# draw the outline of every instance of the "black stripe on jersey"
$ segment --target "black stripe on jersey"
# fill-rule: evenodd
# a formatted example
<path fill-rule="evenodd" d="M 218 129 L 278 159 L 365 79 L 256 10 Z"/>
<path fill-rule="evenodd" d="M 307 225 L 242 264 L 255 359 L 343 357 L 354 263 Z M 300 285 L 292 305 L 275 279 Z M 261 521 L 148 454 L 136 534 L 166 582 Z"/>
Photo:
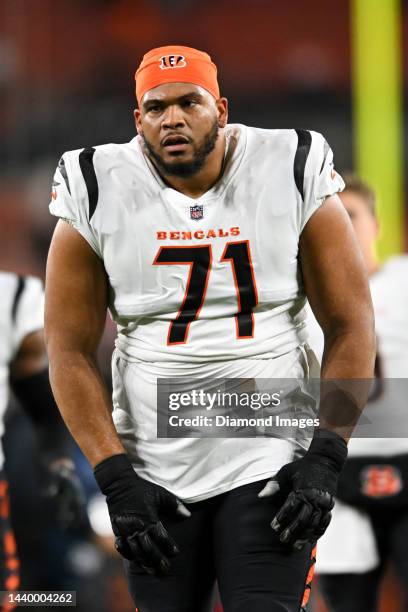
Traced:
<path fill-rule="evenodd" d="M 14 324 L 16 320 L 17 312 L 20 300 L 21 297 L 25 287 L 26 281 L 25 277 L 21 276 L 18 276 L 18 281 L 13 300 L 11 314 L 13 324 Z"/>
<path fill-rule="evenodd" d="M 319 175 L 320 174 L 322 173 L 326 160 L 328 154 L 330 150 L 330 147 L 326 140 L 324 142 L 324 156 L 320 171 Z"/>
<path fill-rule="evenodd" d="M 82 174 L 87 188 L 89 205 L 89 219 L 90 221 L 97 207 L 99 193 L 98 184 L 93 163 L 93 157 L 96 150 L 92 147 L 86 148 L 79 154 L 79 162 Z"/>
<path fill-rule="evenodd" d="M 58 164 L 58 168 L 65 182 L 69 193 L 71 193 L 70 190 L 70 186 L 66 168 L 64 160 L 62 156 Z"/>
<path fill-rule="evenodd" d="M 304 175 L 306 163 L 311 146 L 312 138 L 311 134 L 308 130 L 296 129 L 296 133 L 298 137 L 298 143 L 294 161 L 294 177 L 297 188 L 303 200 L 304 198 Z"/>

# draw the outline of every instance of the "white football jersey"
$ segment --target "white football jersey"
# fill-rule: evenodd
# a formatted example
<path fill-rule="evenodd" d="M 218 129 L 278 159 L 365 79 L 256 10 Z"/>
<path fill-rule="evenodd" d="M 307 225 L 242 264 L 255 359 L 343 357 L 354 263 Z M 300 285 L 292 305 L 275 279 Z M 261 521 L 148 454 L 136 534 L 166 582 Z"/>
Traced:
<path fill-rule="evenodd" d="M 120 438 L 138 474 L 165 487 L 186 501 L 197 501 L 246 483 L 269 477 L 293 457 L 293 442 L 268 438 L 157 438 L 157 378 L 182 376 L 219 378 L 224 377 L 304 378 L 308 373 L 302 346 L 305 340 L 304 292 L 298 258 L 298 239 L 307 221 L 327 197 L 343 189 L 343 180 L 334 172 L 332 151 L 320 134 L 303 130 L 263 130 L 232 124 L 226 128 L 227 148 L 222 178 L 199 199 L 192 199 L 166 185 L 144 152 L 140 136 L 123 145 L 112 144 L 65 153 L 55 174 L 50 212 L 69 221 L 102 259 L 111 285 L 109 309 L 118 327 L 114 365 L 113 419 Z"/>
<path fill-rule="evenodd" d="M 127 360 L 162 362 L 203 362 L 253 357 L 258 358 L 276 357 L 292 350 L 304 342 L 304 295 L 297 255 L 299 235 L 310 217 L 326 197 L 343 189 L 343 180 L 333 169 L 332 152 L 321 134 L 302 130 L 266 130 L 231 124 L 227 129 L 228 146 L 223 175 L 214 187 L 196 200 L 166 186 L 144 152 L 140 136 L 125 144 L 111 144 L 64 153 L 55 175 L 50 209 L 52 214 L 69 220 L 102 259 L 110 282 L 110 312 L 118 327 L 117 348 Z"/>
<path fill-rule="evenodd" d="M 22 342 L 27 335 L 44 327 L 44 298 L 42 284 L 39 279 L 32 277 L 24 277 L 8 272 L 0 272 L 0 336 L 1 340 L 0 345 L 0 435 L 4 434 L 4 414 L 7 406 L 9 395 L 9 366 L 17 354 Z M 3 452 L 0 444 L 0 469 L 3 463 Z"/>
<path fill-rule="evenodd" d="M 374 309 L 378 351 L 377 359 L 382 381 L 381 394 L 378 400 L 368 403 L 364 413 L 373 422 L 384 423 L 384 417 L 390 424 L 395 423 L 395 430 L 398 431 L 398 423 L 407 423 L 406 397 L 398 383 L 386 381 L 390 379 L 408 378 L 408 256 L 400 256 L 389 260 L 374 274 L 370 277 L 370 287 Z M 408 452 L 408 438 L 388 438 L 380 437 L 376 438 L 354 437 L 349 444 L 349 456 L 382 455 L 388 456 Z M 308 307 L 307 323 L 309 338 L 309 343 L 318 357 L 322 357 L 324 340 L 322 331 L 312 313 Z M 405 432 L 408 427 L 404 425 Z"/>

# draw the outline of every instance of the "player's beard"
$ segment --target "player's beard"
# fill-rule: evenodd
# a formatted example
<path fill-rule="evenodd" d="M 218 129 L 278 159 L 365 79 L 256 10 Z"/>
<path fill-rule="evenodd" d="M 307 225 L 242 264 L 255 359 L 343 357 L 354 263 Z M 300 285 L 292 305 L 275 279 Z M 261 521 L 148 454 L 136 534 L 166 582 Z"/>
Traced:
<path fill-rule="evenodd" d="M 175 176 L 188 178 L 194 175 L 202 169 L 209 154 L 214 150 L 219 133 L 218 121 L 215 120 L 210 130 L 205 137 L 201 145 L 193 145 L 193 158 L 189 161 L 174 161 L 170 163 L 165 162 L 162 157 L 155 150 L 153 146 L 142 133 L 142 137 L 149 155 L 152 159 L 157 167 L 160 173 L 166 176 Z"/>

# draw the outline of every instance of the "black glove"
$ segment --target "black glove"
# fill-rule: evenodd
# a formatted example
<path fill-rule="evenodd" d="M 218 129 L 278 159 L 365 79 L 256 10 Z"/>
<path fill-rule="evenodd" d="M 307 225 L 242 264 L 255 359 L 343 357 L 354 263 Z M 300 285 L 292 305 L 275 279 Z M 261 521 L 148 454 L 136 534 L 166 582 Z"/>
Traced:
<path fill-rule="evenodd" d="M 188 517 L 192 514 L 175 496 L 162 487 L 138 477 L 125 453 L 107 458 L 95 467 L 94 474 L 97 482 L 106 499 L 113 529 L 115 536 L 115 547 L 122 556 L 139 564 L 148 574 L 166 574 L 170 569 L 169 557 L 173 556 L 179 552 L 175 543 L 166 530 L 159 518 L 160 511 L 172 512 L 182 517 Z"/>
<path fill-rule="evenodd" d="M 279 536 L 280 541 L 289 545 L 298 551 L 308 542 L 314 543 L 326 530 L 330 522 L 339 476 L 344 466 L 347 456 L 347 445 L 343 438 L 331 431 L 318 429 L 315 433 L 309 448 L 305 455 L 301 458 L 283 466 L 267 484 L 261 492 L 258 497 L 268 497 L 278 492 L 287 498 L 272 521 L 271 526 Z"/>
<path fill-rule="evenodd" d="M 77 531 L 85 529 L 89 526 L 88 518 L 86 508 L 86 496 L 82 484 L 75 471 L 75 467 L 73 463 L 70 459 L 60 459 L 54 461 L 46 466 L 47 474 L 47 486 L 45 492 L 45 496 L 55 504 L 55 509 L 57 521 L 60 527 L 67 531 Z"/>

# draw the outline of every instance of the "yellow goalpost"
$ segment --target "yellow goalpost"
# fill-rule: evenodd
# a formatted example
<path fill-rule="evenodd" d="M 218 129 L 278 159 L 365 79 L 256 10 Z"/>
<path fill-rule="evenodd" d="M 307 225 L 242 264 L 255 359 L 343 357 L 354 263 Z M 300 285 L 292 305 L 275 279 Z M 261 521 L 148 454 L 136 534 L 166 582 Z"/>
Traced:
<path fill-rule="evenodd" d="M 378 247 L 378 255 L 381 260 L 401 251 L 403 246 L 403 138 L 402 83 L 401 10 L 400 0 L 351 0 L 351 41 L 353 108 L 353 140 L 355 167 L 357 173 L 374 187 L 378 194 L 381 231 Z"/>

